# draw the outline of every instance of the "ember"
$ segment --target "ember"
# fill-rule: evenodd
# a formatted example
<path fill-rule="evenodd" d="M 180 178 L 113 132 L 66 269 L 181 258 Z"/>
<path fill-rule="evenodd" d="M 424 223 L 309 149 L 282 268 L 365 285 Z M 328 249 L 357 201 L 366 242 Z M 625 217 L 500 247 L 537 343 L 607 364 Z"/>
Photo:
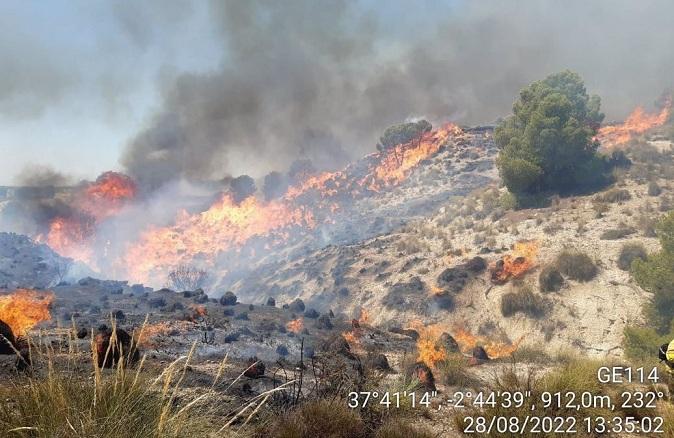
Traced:
<path fill-rule="evenodd" d="M 491 281 L 495 284 L 503 284 L 512 278 L 518 278 L 522 276 L 535 266 L 537 256 L 539 249 L 537 241 L 530 241 L 528 242 L 519 242 L 515 244 L 512 253 L 505 256 L 491 267 Z"/>
<path fill-rule="evenodd" d="M 301 332 L 302 331 L 304 327 L 303 318 L 298 318 L 287 323 L 286 328 L 289 331 L 297 334 Z"/>
<path fill-rule="evenodd" d="M 481 351 L 474 349 L 480 346 L 490 359 L 495 359 L 509 356 L 517 350 L 524 339 L 524 336 L 520 337 L 517 341 L 511 344 L 495 342 L 475 336 L 466 330 L 461 328 L 454 328 L 453 333 L 454 337 L 463 352 L 468 353 L 474 356 L 477 354 L 481 354 Z"/>
<path fill-rule="evenodd" d="M 15 336 L 23 336 L 39 322 L 51 320 L 51 315 L 49 309 L 54 297 L 52 292 L 43 293 L 27 290 L 19 290 L 11 295 L 0 296 L 0 321 L 4 322 L 8 325 Z"/>

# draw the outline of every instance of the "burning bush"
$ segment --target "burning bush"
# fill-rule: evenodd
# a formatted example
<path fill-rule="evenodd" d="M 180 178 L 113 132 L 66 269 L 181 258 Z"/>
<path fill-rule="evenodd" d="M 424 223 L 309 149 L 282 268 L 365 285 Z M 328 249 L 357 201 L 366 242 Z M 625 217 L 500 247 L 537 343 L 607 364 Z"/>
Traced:
<path fill-rule="evenodd" d="M 263 192 L 265 200 L 268 201 L 279 198 L 286 193 L 289 184 L 287 178 L 279 172 L 273 171 L 268 174 L 264 177 Z"/>
<path fill-rule="evenodd" d="M 380 151 L 392 148 L 398 145 L 408 143 L 413 140 L 421 137 L 425 133 L 431 131 L 432 126 L 427 120 L 419 120 L 421 121 L 405 123 L 394 125 L 386 129 L 383 134 L 377 147 Z"/>
<path fill-rule="evenodd" d="M 495 284 L 503 284 L 512 278 L 520 278 L 535 266 L 537 256 L 539 248 L 537 241 L 523 241 L 515 244 L 512 252 L 496 262 L 491 268 L 491 281 Z"/>
<path fill-rule="evenodd" d="M 28 290 L 21 289 L 10 295 L 0 296 L 0 320 L 9 326 L 15 336 L 23 336 L 38 323 L 43 321 L 47 321 L 51 319 L 51 315 L 49 310 L 54 297 L 53 293 L 49 292 L 44 293 Z"/>
<path fill-rule="evenodd" d="M 0 320 L 0 354 L 4 355 L 8 355 L 15 354 L 16 339 L 12 330 L 10 326 L 4 322 L 5 321 Z"/>
<path fill-rule="evenodd" d="M 207 271 L 186 265 L 181 265 L 168 273 L 168 282 L 171 287 L 176 290 L 195 290 L 203 287 L 208 277 Z"/>
<path fill-rule="evenodd" d="M 517 313 L 522 313 L 533 318 L 540 318 L 546 315 L 549 311 L 552 305 L 549 300 L 539 295 L 537 295 L 528 288 L 523 288 L 521 290 L 504 294 L 501 299 L 501 310 L 504 317 L 509 317 Z"/>
<path fill-rule="evenodd" d="M 629 270 L 631 266 L 633 261 L 637 259 L 643 260 L 647 260 L 647 253 L 645 249 L 642 244 L 635 242 L 627 243 L 622 246 L 619 256 L 617 264 L 620 269 L 625 271 Z"/>
<path fill-rule="evenodd" d="M 575 250 L 564 250 L 557 256 L 556 265 L 561 273 L 574 280 L 585 282 L 592 280 L 598 274 L 598 268 L 590 257 L 585 253 Z"/>

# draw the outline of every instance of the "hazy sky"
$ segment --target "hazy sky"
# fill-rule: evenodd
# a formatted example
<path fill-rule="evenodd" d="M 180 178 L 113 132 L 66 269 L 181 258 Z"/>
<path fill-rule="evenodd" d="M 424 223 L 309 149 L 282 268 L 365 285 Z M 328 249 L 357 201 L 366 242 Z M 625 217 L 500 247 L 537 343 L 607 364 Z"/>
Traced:
<path fill-rule="evenodd" d="M 508 112 L 520 86 L 566 67 L 578 71 L 585 79 L 589 91 L 599 93 L 609 118 L 623 117 L 635 104 L 651 104 L 663 90 L 672 86 L 674 34 L 674 1 L 591 1 L 460 1 L 316 1 L 288 0 L 222 1 L 154 0 L 132 1 L 0 1 L 0 185 L 13 183 L 26 166 L 49 166 L 76 179 L 93 177 L 109 169 L 128 171 L 137 177 L 154 172 L 182 176 L 219 177 L 247 172 L 257 177 L 272 169 L 282 170 L 294 159 L 304 156 L 331 164 L 372 150 L 378 134 L 389 124 L 416 116 L 470 123 L 489 122 Z M 151 182 L 163 183 L 164 176 Z"/>

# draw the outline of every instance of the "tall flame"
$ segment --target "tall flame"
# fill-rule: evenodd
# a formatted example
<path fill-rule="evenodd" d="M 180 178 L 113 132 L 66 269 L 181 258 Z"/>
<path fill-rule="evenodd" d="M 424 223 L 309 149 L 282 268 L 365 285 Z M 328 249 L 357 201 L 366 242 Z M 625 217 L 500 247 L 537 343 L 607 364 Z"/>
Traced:
<path fill-rule="evenodd" d="M 23 336 L 38 323 L 43 321 L 47 321 L 51 319 L 49 308 L 54 298 L 53 292 L 39 292 L 21 289 L 10 295 L 0 296 L 0 320 L 9 325 L 15 336 Z"/>
<path fill-rule="evenodd" d="M 437 363 L 447 359 L 448 355 L 446 348 L 441 344 L 440 339 L 441 335 L 447 331 L 445 324 L 424 324 L 420 321 L 413 321 L 409 326 L 419 334 L 416 344 L 418 357 L 417 360 L 423 362 L 429 367 L 434 368 Z"/>
<path fill-rule="evenodd" d="M 129 247 L 121 263 L 129 277 L 136 281 L 162 281 L 170 268 L 189 262 L 197 257 L 206 264 L 213 264 L 217 255 L 230 251 L 239 251 L 246 243 L 256 238 L 264 238 L 267 248 L 287 242 L 293 231 L 306 232 L 314 229 L 321 222 L 331 222 L 330 215 L 344 203 L 357 197 L 401 183 L 420 162 L 438 152 L 450 136 L 460 134 L 461 129 L 448 123 L 437 130 L 426 133 L 418 139 L 391 149 L 373 154 L 364 158 L 362 163 L 367 163 L 366 173 L 352 165 L 339 172 L 327 172 L 312 176 L 300 183 L 289 188 L 283 198 L 266 202 L 252 196 L 237 204 L 229 194 L 225 195 L 207 210 L 201 213 L 191 215 L 184 211 L 179 213 L 174 225 L 166 227 L 154 227 L 142 233 L 140 240 Z"/>
<path fill-rule="evenodd" d="M 646 113 L 641 106 L 636 107 L 633 111 L 623 123 L 618 125 L 605 126 L 600 129 L 597 138 L 604 148 L 611 149 L 629 142 L 635 136 L 666 123 L 670 116 L 672 105 L 672 99 L 668 98 L 659 113 L 651 114 Z"/>

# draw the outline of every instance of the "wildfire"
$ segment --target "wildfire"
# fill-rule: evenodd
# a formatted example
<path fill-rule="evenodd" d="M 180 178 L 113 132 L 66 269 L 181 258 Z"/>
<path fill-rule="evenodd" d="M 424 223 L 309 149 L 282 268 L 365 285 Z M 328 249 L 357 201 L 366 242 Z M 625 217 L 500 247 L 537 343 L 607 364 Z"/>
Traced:
<path fill-rule="evenodd" d="M 332 223 L 331 214 L 340 209 L 343 203 L 370 192 L 377 192 L 386 187 L 400 184 L 420 162 L 438 152 L 450 136 L 461 134 L 461 129 L 454 125 L 448 124 L 436 130 L 424 134 L 421 138 L 388 150 L 369 155 L 360 162 L 337 172 L 326 172 L 306 178 L 303 182 L 289 188 L 281 199 L 266 202 L 252 196 L 237 204 L 230 195 L 225 195 L 206 211 L 192 215 L 184 211 L 180 212 L 172 226 L 151 228 L 143 233 L 139 241 L 129 247 L 121 263 L 129 277 L 136 281 L 146 282 L 163 280 L 168 270 L 172 267 L 187 263 L 197 256 L 207 263 L 213 263 L 217 255 L 229 251 L 240 251 L 245 244 L 256 238 L 265 238 L 265 249 L 287 242 L 293 230 L 305 233 L 313 229 L 320 223 Z M 366 164 L 364 172 L 362 163 Z"/>
<path fill-rule="evenodd" d="M 513 278 L 519 278 L 535 266 L 539 248 L 538 241 L 524 241 L 515 243 L 512 253 L 506 255 L 492 266 L 492 282 L 496 284 L 502 284 Z"/>
<path fill-rule="evenodd" d="M 51 320 L 51 316 L 49 308 L 54 298 L 53 292 L 38 292 L 21 289 L 10 295 L 0 296 L 0 320 L 8 324 L 16 336 L 23 336 L 39 322 Z"/>
<path fill-rule="evenodd" d="M 627 143 L 635 136 L 643 133 L 651 129 L 662 125 L 667 122 L 670 115 L 672 104 L 672 99 L 668 98 L 665 104 L 659 113 L 649 114 L 644 111 L 643 107 L 639 106 L 634 110 L 622 124 L 602 127 L 599 131 L 597 138 L 605 148 L 610 149 Z"/>
<path fill-rule="evenodd" d="M 416 343 L 418 355 L 417 361 L 423 362 L 429 367 L 434 368 L 437 363 L 447 359 L 447 351 L 440 341 L 441 334 L 447 331 L 445 325 L 441 324 L 434 324 L 426 325 L 419 321 L 415 321 L 409 326 L 413 329 L 420 335 Z"/>
<path fill-rule="evenodd" d="M 136 196 L 136 185 L 128 176 L 114 172 L 105 172 L 94 181 L 81 187 L 75 195 L 72 205 L 74 210 L 73 214 L 67 217 L 61 216 L 54 218 L 51 222 L 46 236 L 38 236 L 36 240 L 44 242 L 61 255 L 81 261 L 95 267 L 93 246 L 97 225 L 107 218 L 115 215 L 131 200 Z"/>
<path fill-rule="evenodd" d="M 286 328 L 287 330 L 296 334 L 300 333 L 304 328 L 304 325 L 303 318 L 297 318 L 299 319 L 292 320 L 286 324 Z"/>
<path fill-rule="evenodd" d="M 453 336 L 459 345 L 462 351 L 466 352 L 479 345 L 483 347 L 490 359 L 495 359 L 509 356 L 517 350 L 524 339 L 524 336 L 520 337 L 517 341 L 511 344 L 495 342 L 475 336 L 466 330 L 458 327 L 453 329 Z"/>

